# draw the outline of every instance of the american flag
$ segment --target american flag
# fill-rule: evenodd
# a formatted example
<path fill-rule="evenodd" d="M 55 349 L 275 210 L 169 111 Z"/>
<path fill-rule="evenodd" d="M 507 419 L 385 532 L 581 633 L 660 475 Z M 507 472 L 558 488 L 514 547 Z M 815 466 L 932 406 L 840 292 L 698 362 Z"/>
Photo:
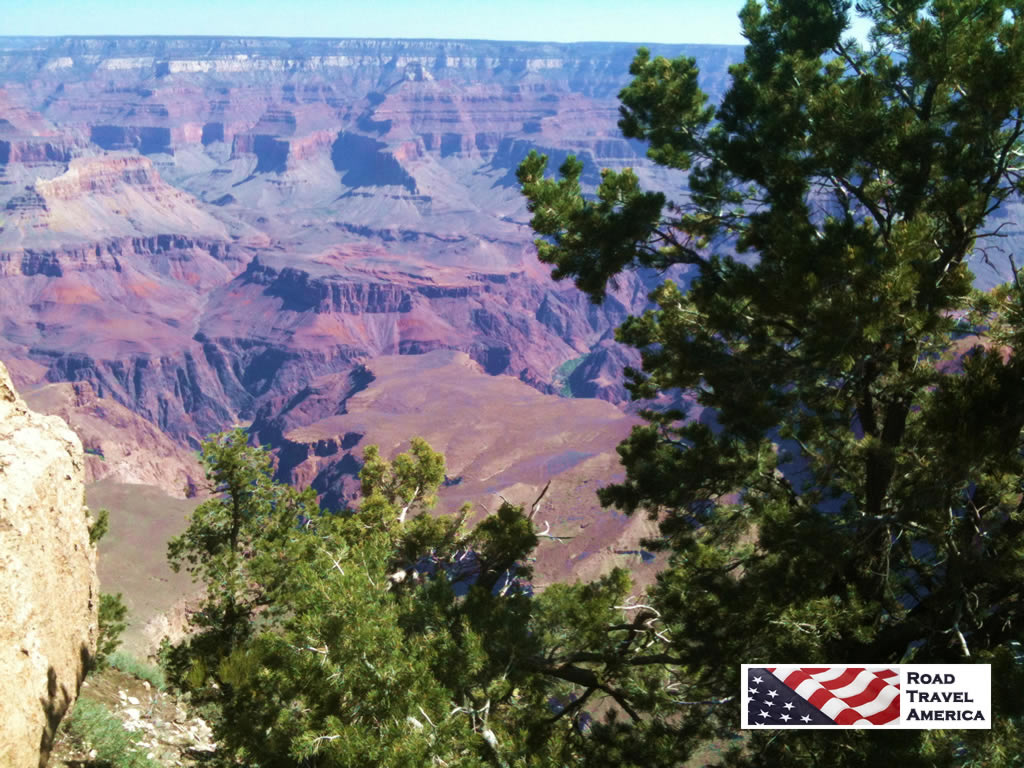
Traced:
<path fill-rule="evenodd" d="M 826 667 L 749 667 L 747 677 L 747 723 L 751 726 L 822 726 L 833 725 L 860 726 L 883 725 L 896 722 L 900 717 L 899 674 L 896 669 L 830 666 Z"/>

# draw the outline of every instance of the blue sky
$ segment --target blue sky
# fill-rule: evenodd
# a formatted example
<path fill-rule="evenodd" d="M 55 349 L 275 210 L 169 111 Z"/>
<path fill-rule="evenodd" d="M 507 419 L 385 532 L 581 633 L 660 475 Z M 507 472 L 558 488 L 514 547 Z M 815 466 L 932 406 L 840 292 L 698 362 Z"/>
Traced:
<path fill-rule="evenodd" d="M 742 44 L 737 16 L 744 0 L 432 0 L 175 0 L 160 2 L 126 2 L 122 0 L 3 0 L 0 15 L 0 35 L 177 35 L 474 38 L 505 40 L 588 41 Z"/>

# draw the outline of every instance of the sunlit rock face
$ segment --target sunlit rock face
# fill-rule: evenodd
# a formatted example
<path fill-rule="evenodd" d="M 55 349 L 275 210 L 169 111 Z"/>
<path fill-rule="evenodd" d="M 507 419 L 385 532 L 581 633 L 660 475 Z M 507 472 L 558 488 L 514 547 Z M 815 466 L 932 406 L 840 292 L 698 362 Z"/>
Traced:
<path fill-rule="evenodd" d="M 5 366 L 0 362 L 0 698 L 3 715 L 0 719 L 0 765 L 12 768 L 45 766 L 58 724 L 76 698 L 97 641 L 99 593 L 95 547 L 90 542 L 88 513 L 84 508 L 84 456 L 81 442 L 60 417 L 42 415 L 28 408 L 14 388 Z"/>
<path fill-rule="evenodd" d="M 179 498 L 205 485 L 193 451 L 207 434 L 241 424 L 274 449 L 278 478 L 314 488 L 327 509 L 352 504 L 362 452 L 372 442 L 391 455 L 420 433 L 450 458 L 440 513 L 471 501 L 475 519 L 505 499 L 528 505 L 551 480 L 537 524 L 567 538 L 537 551 L 537 581 L 594 577 L 616 565 L 628 565 L 641 585 L 657 567 L 636 555 L 652 524 L 598 508 L 594 489 L 621 476 L 614 448 L 636 422 L 622 384 L 621 366 L 639 363 L 636 353 L 613 342 L 614 329 L 629 314 L 644 310 L 658 274 L 624 276 L 598 307 L 569 285 L 554 283 L 537 257 L 514 170 L 532 149 L 546 153 L 554 169 L 573 153 L 584 162 L 584 184 L 596 185 L 601 167 L 633 167 L 646 184 L 670 190 L 685 180 L 646 161 L 645 147 L 619 135 L 617 93 L 626 83 L 635 45 L 362 40 L 0 38 L 0 355 L 31 408 L 66 418 L 86 446 L 76 473 L 88 482 L 147 484 Z M 705 66 L 704 86 L 719 94 L 739 48 L 653 45 L 654 54 L 697 56 Z M 141 573 L 166 553 L 155 517 L 139 515 L 132 551 Z M 112 575 L 112 585 L 140 606 L 146 597 Z M 58 691 L 74 691 L 74 671 L 61 671 Z M 166 498 L 132 484 L 131 497 Z"/>

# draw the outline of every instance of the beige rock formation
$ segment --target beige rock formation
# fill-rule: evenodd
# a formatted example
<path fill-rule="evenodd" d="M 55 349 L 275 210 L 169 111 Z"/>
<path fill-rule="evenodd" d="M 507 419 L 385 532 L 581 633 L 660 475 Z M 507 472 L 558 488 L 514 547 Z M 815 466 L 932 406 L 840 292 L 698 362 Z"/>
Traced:
<path fill-rule="evenodd" d="M 4 768 L 33 768 L 46 765 L 56 726 L 75 699 L 97 641 L 99 593 L 96 565 L 96 548 L 89 543 L 89 515 L 83 505 L 84 457 L 80 440 L 61 418 L 39 414 L 29 409 L 15 391 L 5 366 L 0 362 L 0 765 Z"/>

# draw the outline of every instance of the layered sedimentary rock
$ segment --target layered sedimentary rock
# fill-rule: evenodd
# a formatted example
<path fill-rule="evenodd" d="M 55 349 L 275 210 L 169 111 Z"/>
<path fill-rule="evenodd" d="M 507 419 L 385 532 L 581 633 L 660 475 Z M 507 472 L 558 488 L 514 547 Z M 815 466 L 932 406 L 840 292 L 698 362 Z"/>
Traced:
<path fill-rule="evenodd" d="M 5 223 L 0 235 L 0 314 L 4 327 L 0 349 L 22 380 L 36 387 L 47 382 L 89 382 L 95 395 L 127 407 L 179 441 L 217 429 L 233 416 L 232 404 L 205 363 L 201 344 L 193 339 L 208 292 L 230 280 L 249 260 L 266 238 L 241 236 L 203 210 L 191 195 L 164 182 L 149 159 L 125 152 L 73 160 L 64 171 L 48 179 L 38 178 L 29 190 L 7 202 Z"/>
<path fill-rule="evenodd" d="M 9 253 L 19 246 L 37 249 L 46 240 L 63 247 L 71 243 L 84 241 L 90 244 L 119 237 L 137 238 L 152 235 L 170 236 L 175 233 L 181 238 L 225 241 L 230 238 L 227 227 L 198 206 L 189 194 L 164 182 L 148 158 L 130 153 L 111 153 L 105 155 L 71 159 L 63 173 L 50 179 L 39 178 L 5 206 L 8 218 L 0 235 L 0 248 Z"/>
<path fill-rule="evenodd" d="M 634 523 L 596 509 L 593 490 L 618 472 L 613 446 L 631 422 L 621 368 L 638 363 L 638 353 L 614 343 L 614 327 L 649 306 L 648 293 L 666 275 L 640 272 L 623 276 L 600 306 L 593 305 L 571 285 L 553 282 L 539 262 L 514 170 L 530 150 L 545 153 L 553 170 L 573 153 L 583 162 L 582 182 L 592 191 L 602 167 L 633 168 L 643 183 L 678 199 L 686 176 L 650 164 L 643 144 L 620 136 L 617 93 L 626 83 L 635 45 L 413 40 L 162 38 L 0 38 L 0 356 L 40 407 L 66 415 L 87 440 L 89 477 L 157 483 L 166 493 L 180 493 L 192 477 L 188 454 L 208 433 L 246 423 L 278 452 L 282 477 L 317 487 L 328 506 L 348 503 L 363 444 L 375 439 L 396 450 L 417 428 L 431 434 L 458 474 L 449 486 L 488 506 L 496 492 L 526 502 L 552 476 L 551 502 L 566 514 L 551 522 L 585 529 L 557 563 L 541 559 L 547 574 L 595 574 L 609 562 L 593 553 L 636 552 Z M 695 56 L 712 102 L 723 93 L 739 46 L 651 46 L 653 55 Z M 1000 210 L 1001 247 L 1011 253 L 1022 235 L 1016 201 Z M 516 430 L 501 419 L 518 411 L 533 432 L 493 444 L 472 430 L 487 423 L 491 434 Z M 995 258 L 974 263 L 983 288 L 1006 277 L 1009 264 Z M 397 397 L 429 400 L 418 410 L 396 408 Z M 688 274 L 678 268 L 667 275 L 685 284 Z M 470 461 L 474 449 L 494 461 Z"/>
<path fill-rule="evenodd" d="M 587 183 L 596 182 L 598 165 L 634 165 L 646 179 L 671 186 L 682 178 L 656 170 L 643 157 L 643 147 L 618 136 L 616 92 L 625 82 L 634 46 L 359 40 L 0 39 L 0 251 L 0 349 L 20 381 L 35 387 L 58 382 L 88 382 L 96 396 L 129 408 L 180 443 L 195 446 L 207 433 L 253 417 L 266 398 L 290 396 L 312 377 L 336 373 L 381 354 L 419 354 L 442 347 L 467 353 L 491 375 L 511 375 L 543 392 L 559 391 L 558 368 L 607 344 L 621 319 L 646 307 L 650 280 L 630 276 L 601 308 L 592 306 L 570 285 L 553 284 L 537 261 L 513 169 L 532 148 L 546 151 L 556 166 L 573 150 L 582 155 Z M 712 63 L 705 81 L 713 89 L 739 49 L 659 47 L 657 53 L 697 52 Z M 623 388 L 585 383 L 573 390 L 622 403 Z"/>
<path fill-rule="evenodd" d="M 636 353 L 614 344 L 614 327 L 648 307 L 648 292 L 662 275 L 636 273 L 624 277 L 601 306 L 592 305 L 571 285 L 553 283 L 537 259 L 514 169 L 532 149 L 546 153 L 555 168 L 572 152 L 584 162 L 583 184 L 596 185 L 601 167 L 633 167 L 644 183 L 677 197 L 685 176 L 650 164 L 643 145 L 620 136 L 617 93 L 626 83 L 635 45 L 510 43 L 478 41 L 357 40 L 0 38 L 0 353 L 26 385 L 87 381 L 97 397 L 123 405 L 181 444 L 195 447 L 207 433 L 252 419 L 267 402 L 291 398 L 315 377 L 341 374 L 380 355 L 416 355 L 439 349 L 463 351 L 489 374 L 515 377 L 542 392 L 597 398 L 628 408 L 621 368 L 638 362 Z M 694 55 L 712 100 L 724 91 L 729 64 L 741 58 L 740 47 L 652 46 L 653 55 Z M 1008 251 L 1020 233 L 1012 207 L 1000 231 Z M 995 283 L 1002 273 L 978 263 L 981 285 Z"/>
<path fill-rule="evenodd" d="M 0 363 L 0 703 L 0 764 L 14 768 L 34 768 L 45 764 L 57 725 L 75 698 L 96 645 L 99 596 L 95 548 L 90 542 L 88 513 L 84 506 L 84 456 L 81 442 L 62 419 L 31 412 L 15 391 L 5 367 Z"/>
<path fill-rule="evenodd" d="M 171 497 L 186 498 L 202 485 L 203 471 L 192 451 L 175 441 L 153 424 L 110 398 L 99 398 L 89 381 L 51 383 L 25 394 L 25 400 L 34 410 L 58 416 L 66 421 L 82 441 L 85 452 L 85 482 L 91 484 L 103 480 L 126 484 L 142 484 L 155 486 L 165 490 Z"/>

